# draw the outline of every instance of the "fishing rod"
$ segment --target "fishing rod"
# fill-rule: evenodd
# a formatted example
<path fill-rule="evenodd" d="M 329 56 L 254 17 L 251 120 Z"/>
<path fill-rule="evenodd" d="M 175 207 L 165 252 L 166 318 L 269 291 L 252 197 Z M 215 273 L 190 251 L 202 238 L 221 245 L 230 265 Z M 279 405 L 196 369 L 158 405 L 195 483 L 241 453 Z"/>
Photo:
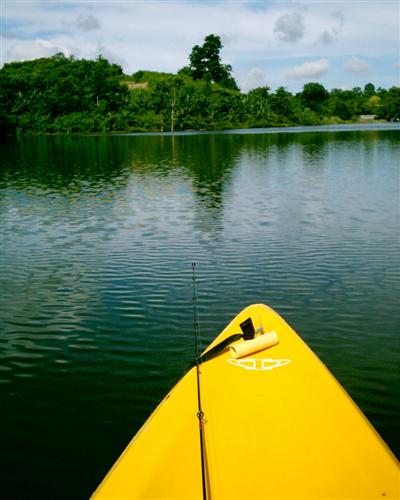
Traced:
<path fill-rule="evenodd" d="M 196 279 L 196 275 L 195 271 L 196 263 L 192 262 L 193 299 L 194 330 L 196 359 L 197 394 L 198 409 L 197 416 L 199 423 L 200 444 L 201 460 L 202 486 L 203 500 L 207 500 L 207 475 L 204 428 L 204 413 L 202 409 L 200 383 L 200 365 L 202 362 L 202 358 L 200 354 L 200 328 L 197 302 Z"/>

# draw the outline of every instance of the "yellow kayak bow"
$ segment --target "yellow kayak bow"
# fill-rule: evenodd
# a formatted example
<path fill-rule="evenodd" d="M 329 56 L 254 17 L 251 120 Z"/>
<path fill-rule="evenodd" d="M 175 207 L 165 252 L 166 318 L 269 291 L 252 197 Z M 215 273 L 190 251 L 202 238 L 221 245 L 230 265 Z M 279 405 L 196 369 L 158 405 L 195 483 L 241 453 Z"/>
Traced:
<path fill-rule="evenodd" d="M 399 463 L 356 405 L 320 360 L 278 314 L 265 305 L 257 304 L 248 307 L 238 314 L 207 349 L 205 353 L 241 329 L 239 325 L 250 318 L 258 333 L 254 340 L 235 340 L 232 349 L 227 348 L 199 366 L 201 403 L 204 416 L 201 423 L 203 432 L 203 479 L 199 433 L 196 367 L 192 368 L 166 396 L 128 446 L 93 495 L 93 499 L 244 499 L 399 499 Z M 248 349 L 244 342 L 268 342 L 261 336 L 275 333 L 279 342 L 269 347 L 263 347 L 243 356 L 235 355 L 235 350 Z"/>

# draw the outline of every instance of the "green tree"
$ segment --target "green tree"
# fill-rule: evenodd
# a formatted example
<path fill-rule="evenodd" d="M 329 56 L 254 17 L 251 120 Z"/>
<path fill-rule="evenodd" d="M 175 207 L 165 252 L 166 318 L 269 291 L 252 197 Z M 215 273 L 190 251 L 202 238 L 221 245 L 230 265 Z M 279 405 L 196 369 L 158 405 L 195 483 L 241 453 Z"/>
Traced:
<path fill-rule="evenodd" d="M 382 106 L 380 112 L 380 116 L 388 120 L 393 121 L 400 121 L 400 87 L 392 87 L 387 91 L 382 99 Z"/>
<path fill-rule="evenodd" d="M 250 126 L 268 126 L 272 119 L 271 106 L 271 100 L 270 87 L 265 86 L 253 89 L 244 95 L 244 104 L 247 115 L 247 120 Z"/>
<path fill-rule="evenodd" d="M 13 120 L 7 120 L 16 130 L 40 133 L 58 131 L 70 132 L 92 130 L 109 130 L 113 123 L 109 118 L 113 114 L 121 112 L 129 101 L 129 91 L 125 85 L 121 85 L 122 69 L 118 66 L 110 63 L 100 56 L 96 61 L 78 60 L 72 57 L 67 58 L 60 53 L 52 57 L 17 63 L 5 64 L 0 71 L 0 94 L 3 104 L 0 113 L 6 116 L 13 116 Z"/>
<path fill-rule="evenodd" d="M 271 111 L 277 115 L 279 121 L 283 124 L 291 124 L 295 122 L 295 109 L 296 105 L 295 101 L 294 96 L 283 87 L 281 85 L 271 97 Z"/>
<path fill-rule="evenodd" d="M 331 89 L 328 106 L 328 112 L 330 116 L 336 116 L 343 120 L 356 120 L 363 111 L 364 107 L 364 98 L 362 90 L 358 87 L 356 87 L 351 90 Z"/>
<path fill-rule="evenodd" d="M 378 115 L 380 110 L 381 104 L 381 99 L 378 95 L 373 95 L 364 103 L 363 110 L 366 114 L 369 114 Z"/>
<path fill-rule="evenodd" d="M 212 87 L 209 82 L 202 80 L 193 81 L 191 78 L 184 85 L 180 86 L 177 92 L 177 97 L 175 121 L 176 128 L 181 130 L 196 129 L 205 129 L 211 127 L 210 108 L 210 103 L 212 92 Z"/>
<path fill-rule="evenodd" d="M 190 65 L 182 69 L 181 72 L 190 75 L 194 80 L 205 79 L 231 89 L 238 90 L 236 82 L 231 74 L 232 68 L 230 65 L 222 64 L 220 56 L 220 52 L 223 47 L 220 37 L 213 34 L 206 36 L 203 46 L 195 45 L 189 56 Z"/>
<path fill-rule="evenodd" d="M 375 95 L 376 94 L 375 87 L 372 83 L 368 83 L 364 86 L 364 90 L 363 93 L 365 98 L 368 99 Z"/>
<path fill-rule="evenodd" d="M 322 107 L 329 97 L 329 93 L 322 84 L 314 82 L 310 82 L 305 84 L 301 93 L 300 94 L 300 99 L 304 106 L 308 108 L 313 111 L 320 112 Z"/>

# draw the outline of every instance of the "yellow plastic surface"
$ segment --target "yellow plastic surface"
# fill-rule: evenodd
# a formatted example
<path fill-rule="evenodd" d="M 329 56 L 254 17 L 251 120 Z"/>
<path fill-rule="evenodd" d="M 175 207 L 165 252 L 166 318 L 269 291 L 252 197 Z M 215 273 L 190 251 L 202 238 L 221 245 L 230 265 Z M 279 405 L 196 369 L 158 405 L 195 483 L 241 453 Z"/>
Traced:
<path fill-rule="evenodd" d="M 352 400 L 317 357 L 277 313 L 263 305 L 253 305 L 243 310 L 214 341 L 209 348 L 232 334 L 240 332 L 239 324 L 250 316 L 256 328 L 262 325 L 264 332 L 275 331 L 279 337 L 279 344 L 241 359 L 232 359 L 228 349 L 217 357 L 201 365 L 201 397 L 205 421 L 204 427 L 208 499 L 399 499 L 399 463 Z M 197 392 L 196 371 L 194 367 L 181 380 L 157 408 L 132 441 L 93 495 L 94 499 L 202 499 L 199 425 L 197 417 Z"/>

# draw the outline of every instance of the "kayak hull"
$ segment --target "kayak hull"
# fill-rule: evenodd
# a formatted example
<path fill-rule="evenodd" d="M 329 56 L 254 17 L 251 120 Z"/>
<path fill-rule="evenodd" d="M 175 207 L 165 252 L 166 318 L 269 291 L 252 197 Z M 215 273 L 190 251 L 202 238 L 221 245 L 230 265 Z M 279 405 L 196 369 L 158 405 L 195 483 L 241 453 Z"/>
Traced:
<path fill-rule="evenodd" d="M 200 365 L 200 393 L 203 412 L 205 479 L 208 498 L 235 499 L 348 499 L 399 498 L 399 468 L 397 460 L 349 396 L 319 359 L 277 313 L 265 305 L 255 304 L 241 311 L 205 351 L 233 334 L 240 332 L 240 323 L 250 317 L 255 327 L 278 334 L 279 344 L 236 360 L 227 349 L 214 358 Z M 203 498 L 203 487 L 198 410 L 196 368 L 192 368 L 164 399 L 128 446 L 94 494 L 95 499 L 182 498 Z"/>

